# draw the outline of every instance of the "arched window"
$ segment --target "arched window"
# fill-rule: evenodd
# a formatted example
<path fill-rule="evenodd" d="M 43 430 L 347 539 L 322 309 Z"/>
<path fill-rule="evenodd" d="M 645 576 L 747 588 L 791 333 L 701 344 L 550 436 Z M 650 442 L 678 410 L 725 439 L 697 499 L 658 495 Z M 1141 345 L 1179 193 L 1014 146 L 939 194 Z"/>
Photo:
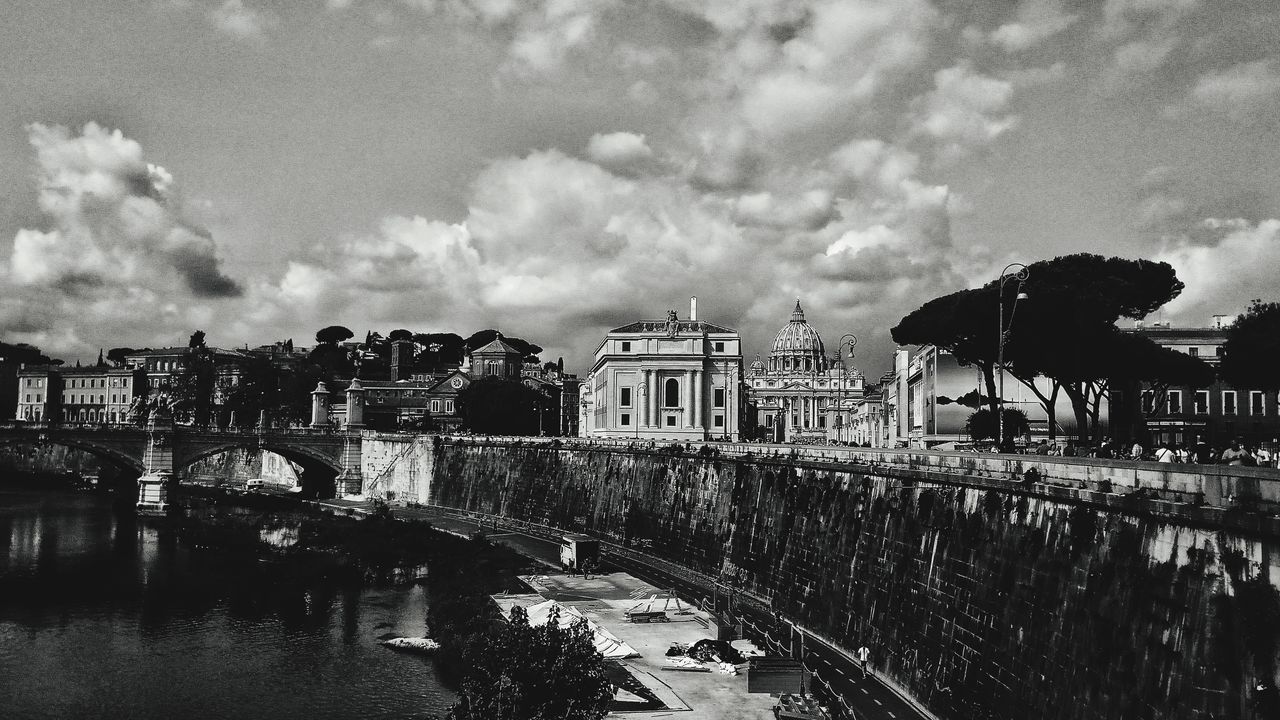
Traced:
<path fill-rule="evenodd" d="M 669 407 L 678 407 L 680 404 L 679 381 L 673 378 L 666 380 L 664 388 L 664 406 Z"/>

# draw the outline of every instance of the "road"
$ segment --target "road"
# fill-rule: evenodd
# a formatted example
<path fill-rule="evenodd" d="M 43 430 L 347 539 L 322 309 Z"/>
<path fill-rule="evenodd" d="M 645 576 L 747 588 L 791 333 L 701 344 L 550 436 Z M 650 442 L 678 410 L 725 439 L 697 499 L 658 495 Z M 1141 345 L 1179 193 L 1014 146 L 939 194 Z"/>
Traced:
<path fill-rule="evenodd" d="M 882 682 L 873 673 L 864 677 L 862 670 L 854 660 L 843 652 L 799 628 L 751 605 L 736 602 L 734 610 L 744 626 L 744 633 L 768 653 L 784 656 L 801 657 L 807 670 L 816 681 L 810 688 L 821 697 L 825 697 L 829 706 L 842 709 L 842 717 L 854 720 L 928 720 L 929 716 L 918 710 Z M 559 566 L 559 547 L 556 542 L 508 527 L 500 521 L 497 526 L 444 514 L 436 510 L 419 508 L 393 508 L 394 516 L 404 520 L 427 521 L 444 530 L 468 535 L 483 530 L 493 540 L 507 545 L 527 556 L 555 567 Z M 614 554 L 609 558 L 614 564 L 657 588 L 669 588 L 688 599 L 716 602 L 708 593 L 708 588 L 692 577 L 685 577 L 630 558 Z M 369 504 L 327 500 L 328 506 L 367 508 Z"/>

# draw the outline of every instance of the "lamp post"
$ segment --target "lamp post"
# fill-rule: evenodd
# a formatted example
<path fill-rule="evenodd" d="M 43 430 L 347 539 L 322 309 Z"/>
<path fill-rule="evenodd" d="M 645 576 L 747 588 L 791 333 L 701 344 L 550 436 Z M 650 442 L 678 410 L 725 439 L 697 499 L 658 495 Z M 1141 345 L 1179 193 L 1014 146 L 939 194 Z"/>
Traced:
<path fill-rule="evenodd" d="M 855 335 L 851 333 L 845 333 L 840 339 L 837 348 L 837 354 L 841 361 L 842 374 L 840 384 L 837 409 L 837 418 L 843 411 L 843 397 L 848 381 L 848 371 L 845 361 L 845 348 L 848 348 L 847 358 L 851 361 L 854 357 L 853 349 L 858 341 Z M 843 422 L 837 433 L 838 440 L 845 429 Z"/>
<path fill-rule="evenodd" d="M 1029 275 L 1028 267 L 1020 263 L 1011 263 L 1003 269 L 998 279 L 998 300 L 997 304 L 998 328 L 997 368 L 999 375 L 998 386 L 997 419 L 997 448 L 1004 450 L 1003 429 L 1003 413 L 1004 397 L 1003 392 L 1004 370 L 1004 348 L 1008 339 L 1008 331 L 1003 314 L 1003 290 L 1006 283 L 1013 278 L 1018 281 L 1017 292 L 1015 296 L 1008 323 L 1011 327 L 1018 301 L 1029 298 L 1022 288 Z M 1009 271 L 1016 268 L 1014 272 Z"/>

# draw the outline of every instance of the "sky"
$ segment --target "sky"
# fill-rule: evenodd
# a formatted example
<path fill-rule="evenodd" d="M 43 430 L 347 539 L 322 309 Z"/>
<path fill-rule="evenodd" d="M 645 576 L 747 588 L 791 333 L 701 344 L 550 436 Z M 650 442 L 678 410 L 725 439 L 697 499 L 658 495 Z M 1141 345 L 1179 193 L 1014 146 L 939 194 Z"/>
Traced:
<path fill-rule="evenodd" d="M 859 337 L 855 365 L 872 378 L 891 367 L 891 326 L 930 297 L 988 282 L 1007 264 L 1086 252 L 1170 261 L 1187 289 L 1154 318 L 1191 326 L 1241 311 L 1253 297 L 1280 301 L 1280 3 L 1263 0 L 160 0 L 9 0 L 0 7 L 0 341 L 33 343 L 64 359 L 95 359 L 99 348 L 180 345 L 198 328 L 213 346 L 236 347 L 289 339 L 306 346 L 320 327 L 339 323 L 356 331 L 470 332 L 489 327 L 536 342 L 581 373 L 607 329 L 699 303 L 699 318 L 740 330 L 747 362 L 767 350 L 798 298 L 831 350 L 844 332 Z"/>

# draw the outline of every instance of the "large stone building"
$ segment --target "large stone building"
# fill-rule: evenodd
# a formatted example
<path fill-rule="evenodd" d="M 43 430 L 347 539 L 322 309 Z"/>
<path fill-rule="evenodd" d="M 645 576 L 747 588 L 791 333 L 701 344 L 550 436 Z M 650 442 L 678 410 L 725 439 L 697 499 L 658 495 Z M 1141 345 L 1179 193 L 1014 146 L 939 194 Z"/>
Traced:
<path fill-rule="evenodd" d="M 1273 445 L 1280 436 L 1280 406 L 1274 393 L 1257 388 L 1239 387 L 1222 382 L 1216 374 L 1227 332 L 1234 317 L 1216 315 L 1214 325 L 1207 327 L 1173 327 L 1166 323 L 1137 323 L 1126 331 L 1142 335 L 1165 347 L 1202 359 L 1215 369 L 1215 381 L 1207 387 L 1153 387 L 1150 383 L 1118 385 L 1112 390 L 1111 419 L 1114 434 L 1124 440 L 1135 439 L 1145 444 L 1160 443 L 1186 445 L 1194 444 L 1197 437 L 1219 448 L 1238 438 L 1249 444 Z"/>
<path fill-rule="evenodd" d="M 581 389 L 580 433 L 585 436 L 684 441 L 715 439 L 739 440 L 742 411 L 742 367 L 741 340 L 737 331 L 697 319 L 696 298 L 691 300 L 689 320 L 680 320 L 673 309 L 666 320 L 637 321 L 610 331 L 596 350 L 594 364 Z"/>
<path fill-rule="evenodd" d="M 863 397 L 864 376 L 855 368 L 849 367 L 838 357 L 828 357 L 821 336 L 806 320 L 799 299 L 788 322 L 775 335 L 767 362 L 757 355 L 747 373 L 747 386 L 756 417 L 756 423 L 767 439 L 780 442 L 822 442 L 826 441 L 829 410 L 846 404 L 851 405 Z"/>

